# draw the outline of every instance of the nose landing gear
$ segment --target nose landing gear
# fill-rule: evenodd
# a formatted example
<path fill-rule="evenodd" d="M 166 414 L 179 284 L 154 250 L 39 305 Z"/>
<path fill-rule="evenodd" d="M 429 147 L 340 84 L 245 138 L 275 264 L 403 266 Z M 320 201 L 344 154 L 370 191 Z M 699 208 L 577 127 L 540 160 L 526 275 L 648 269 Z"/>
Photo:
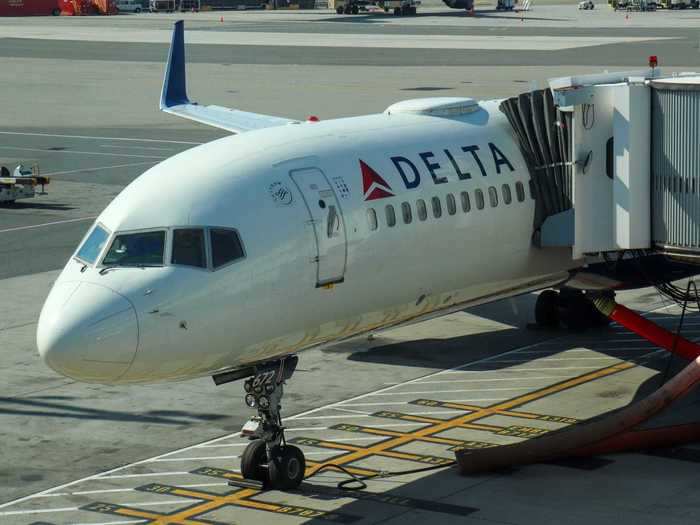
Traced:
<path fill-rule="evenodd" d="M 262 482 L 264 488 L 287 490 L 297 488 L 303 479 L 305 472 L 305 459 L 301 450 L 297 447 L 286 443 L 281 415 L 281 401 L 283 394 L 283 383 L 292 376 L 298 362 L 298 357 L 290 356 L 279 360 L 256 366 L 254 376 L 247 379 L 244 384 L 246 405 L 257 410 L 257 415 L 250 419 L 244 426 L 241 433 L 251 440 L 241 457 L 241 473 L 245 479 Z"/>

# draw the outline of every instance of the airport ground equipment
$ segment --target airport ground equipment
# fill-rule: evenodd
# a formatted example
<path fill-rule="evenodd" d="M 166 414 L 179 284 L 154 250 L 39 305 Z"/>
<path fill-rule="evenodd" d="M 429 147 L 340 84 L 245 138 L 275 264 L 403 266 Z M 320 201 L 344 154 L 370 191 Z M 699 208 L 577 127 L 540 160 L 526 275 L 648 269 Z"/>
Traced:
<path fill-rule="evenodd" d="M 374 6 L 384 10 L 386 12 L 392 12 L 396 16 L 414 16 L 417 12 L 417 7 L 421 4 L 421 0 L 341 0 L 334 3 L 334 7 L 337 14 L 358 14 L 362 11 L 366 11 L 369 6 Z"/>
<path fill-rule="evenodd" d="M 50 177 L 40 176 L 38 164 L 29 169 L 19 164 L 11 175 L 6 167 L 0 167 L 0 204 L 10 204 L 20 199 L 31 198 L 38 194 L 45 194 L 44 187 L 50 183 Z M 41 186 L 41 190 L 37 193 L 37 186 Z"/>
<path fill-rule="evenodd" d="M 153 13 L 156 12 L 162 12 L 171 13 L 176 10 L 176 0 L 149 0 L 149 11 Z"/>

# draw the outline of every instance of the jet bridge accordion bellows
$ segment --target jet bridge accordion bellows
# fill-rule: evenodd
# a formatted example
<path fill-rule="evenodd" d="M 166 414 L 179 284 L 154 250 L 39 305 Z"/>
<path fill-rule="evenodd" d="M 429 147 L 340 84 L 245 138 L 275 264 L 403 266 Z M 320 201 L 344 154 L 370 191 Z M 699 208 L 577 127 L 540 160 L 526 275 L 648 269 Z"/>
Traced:
<path fill-rule="evenodd" d="M 532 188 L 536 202 L 535 229 L 539 228 L 546 218 L 572 208 L 571 123 L 571 114 L 561 112 L 555 107 L 551 90 L 545 89 L 521 94 L 503 101 L 499 108 L 505 114 L 517 136 L 520 148 L 530 171 Z"/>
<path fill-rule="evenodd" d="M 651 118 L 652 122 L 651 153 L 652 237 L 655 247 L 666 254 L 699 263 L 700 259 L 700 84 L 679 79 L 656 80 L 651 82 Z"/>

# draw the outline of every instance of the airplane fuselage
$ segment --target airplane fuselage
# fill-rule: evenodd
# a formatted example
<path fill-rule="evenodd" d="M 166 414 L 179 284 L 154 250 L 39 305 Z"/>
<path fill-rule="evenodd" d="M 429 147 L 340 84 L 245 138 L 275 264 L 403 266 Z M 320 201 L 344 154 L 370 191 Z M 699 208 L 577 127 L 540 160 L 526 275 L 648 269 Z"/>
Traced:
<path fill-rule="evenodd" d="M 506 118 L 493 100 L 452 118 L 405 112 L 399 106 L 382 114 L 321 122 L 292 124 L 227 137 L 181 153 L 148 170 L 125 189 L 100 215 L 96 223 L 106 234 L 92 263 L 75 256 L 62 271 L 41 314 L 37 345 L 50 366 L 68 376 L 87 381 L 114 383 L 186 379 L 286 355 L 303 349 L 561 282 L 578 263 L 571 260 L 570 250 L 538 249 L 531 242 L 535 205 L 529 189 L 529 173 Z M 206 236 L 211 227 L 236 231 L 244 254 L 219 268 L 213 270 L 211 240 L 207 245 L 207 268 L 174 263 L 173 238 L 177 229 L 202 230 Z M 117 235 L 127 232 L 165 232 L 162 264 L 130 266 L 105 264 L 104 258 Z"/>

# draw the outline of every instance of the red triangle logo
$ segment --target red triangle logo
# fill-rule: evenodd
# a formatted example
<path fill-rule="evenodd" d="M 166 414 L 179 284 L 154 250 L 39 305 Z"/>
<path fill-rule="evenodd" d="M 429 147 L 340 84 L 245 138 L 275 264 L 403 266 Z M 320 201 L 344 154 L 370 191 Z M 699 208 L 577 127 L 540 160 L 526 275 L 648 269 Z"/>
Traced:
<path fill-rule="evenodd" d="M 363 182 L 363 192 L 366 201 L 380 199 L 394 196 L 388 183 L 374 170 L 363 161 L 359 159 Z"/>

